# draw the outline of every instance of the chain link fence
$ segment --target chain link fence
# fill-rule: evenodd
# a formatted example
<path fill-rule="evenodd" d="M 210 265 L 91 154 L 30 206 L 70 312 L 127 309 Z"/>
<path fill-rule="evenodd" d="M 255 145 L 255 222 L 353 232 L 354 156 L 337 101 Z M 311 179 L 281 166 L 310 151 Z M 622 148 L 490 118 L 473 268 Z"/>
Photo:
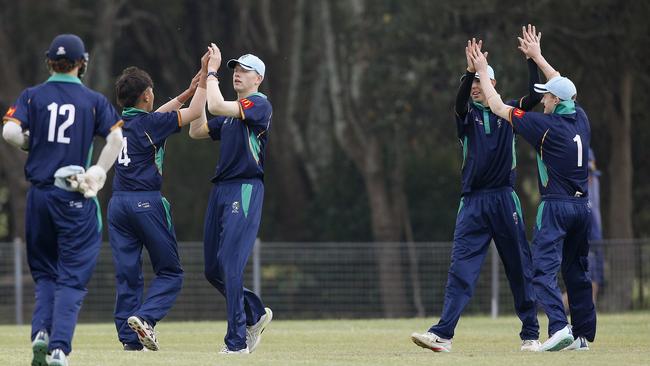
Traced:
<path fill-rule="evenodd" d="M 272 308 L 279 319 L 350 318 L 383 318 L 388 301 L 393 309 L 399 309 L 398 316 L 426 316 L 438 318 L 442 306 L 452 243 L 448 242 L 384 243 L 258 242 L 255 255 L 250 258 L 246 271 L 245 285 L 261 293 L 263 300 Z M 599 310 L 616 311 L 650 308 L 650 239 L 628 241 L 605 241 L 603 245 L 605 261 L 605 285 L 600 291 L 598 305 Z M 203 277 L 203 248 L 201 242 L 180 242 L 179 249 L 185 273 L 183 289 L 167 320 L 216 320 L 225 318 L 225 300 Z M 33 283 L 26 263 L 24 245 L 17 243 L 0 243 L 0 324 L 29 322 L 33 306 Z M 500 261 L 492 246 L 483 267 L 473 296 L 464 314 L 514 314 L 511 295 Z M 114 272 L 109 245 L 104 243 L 95 272 L 88 286 L 88 293 L 79 317 L 81 322 L 111 322 L 115 296 Z M 380 246 L 397 246 L 402 257 L 390 274 L 403 279 L 401 288 L 392 289 L 380 286 L 378 272 L 378 255 Z M 630 283 L 631 308 L 621 309 L 608 304 L 607 295 L 609 289 L 622 283 Z M 621 250 L 625 246 L 632 246 L 634 257 L 621 267 L 620 260 L 611 261 L 613 251 Z M 146 284 L 152 275 L 148 254 L 143 250 L 143 263 Z M 630 268 L 632 278 L 625 281 L 618 277 L 625 275 L 630 277 Z"/>

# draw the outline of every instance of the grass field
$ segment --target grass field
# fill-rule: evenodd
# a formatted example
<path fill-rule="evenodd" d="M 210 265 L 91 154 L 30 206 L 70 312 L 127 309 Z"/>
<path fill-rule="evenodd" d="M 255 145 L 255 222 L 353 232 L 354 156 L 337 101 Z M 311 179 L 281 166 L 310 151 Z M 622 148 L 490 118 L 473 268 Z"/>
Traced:
<path fill-rule="evenodd" d="M 398 365 L 524 365 L 528 366 L 595 365 L 621 366 L 650 365 L 650 312 L 640 312 L 621 315 L 601 315 L 599 319 L 597 339 L 589 352 L 524 353 L 519 351 L 518 320 L 513 317 L 502 317 L 496 320 L 485 317 L 462 317 L 456 332 L 452 354 L 439 354 L 414 346 L 409 337 L 412 331 L 425 331 L 434 319 L 291 321 L 274 320 L 264 334 L 260 347 L 250 356 L 221 356 L 217 354 L 223 341 L 225 322 L 161 322 L 157 328 L 161 352 L 124 352 L 116 339 L 115 330 L 112 324 L 82 324 L 77 327 L 74 343 L 74 351 L 69 358 L 70 366 L 119 365 L 157 366 L 164 365 Z M 0 326 L 0 365 L 29 365 L 31 360 L 28 326 Z M 546 317 L 540 316 L 544 333 L 546 328 Z"/>

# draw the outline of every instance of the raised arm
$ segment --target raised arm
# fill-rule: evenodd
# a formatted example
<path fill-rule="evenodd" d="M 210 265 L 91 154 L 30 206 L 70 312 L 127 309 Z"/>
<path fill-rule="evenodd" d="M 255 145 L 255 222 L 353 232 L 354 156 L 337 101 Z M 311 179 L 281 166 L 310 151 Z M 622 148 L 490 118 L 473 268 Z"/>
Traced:
<path fill-rule="evenodd" d="M 518 38 L 520 44 L 519 48 L 525 55 L 533 60 L 544 74 L 547 80 L 549 80 L 561 74 L 553 68 L 545 59 L 542 55 L 541 50 L 541 38 L 542 32 L 536 33 L 536 27 L 529 24 L 528 27 L 522 27 L 522 34 L 523 38 L 519 37 Z"/>
<path fill-rule="evenodd" d="M 503 102 L 500 96 L 496 91 L 491 81 L 487 72 L 487 60 L 485 55 L 475 46 L 470 53 L 473 63 L 480 78 L 481 87 L 486 98 L 486 100 L 492 112 L 500 117 L 510 121 L 510 112 L 513 108 L 503 103 Z"/>
<path fill-rule="evenodd" d="M 161 113 L 174 111 L 179 109 L 194 95 L 197 88 L 201 71 L 199 71 L 192 79 L 188 88 L 176 97 L 159 107 L 156 111 Z"/>
<path fill-rule="evenodd" d="M 476 45 L 476 41 L 474 37 L 472 40 L 468 40 L 465 48 L 465 52 L 467 61 L 467 67 L 466 72 L 461 81 L 461 84 L 457 93 L 455 104 L 455 113 L 460 119 L 464 119 L 468 112 L 468 101 L 470 96 L 472 83 L 474 79 L 476 71 L 470 57 L 470 49 Z M 478 46 L 480 50 L 483 41 L 479 41 Z"/>
<path fill-rule="evenodd" d="M 242 114 L 239 102 L 235 101 L 225 101 L 223 96 L 219 88 L 219 80 L 212 74 L 217 72 L 221 63 L 221 53 L 218 47 L 213 42 L 211 45 L 208 49 L 209 54 L 208 69 L 209 76 L 207 82 L 207 101 L 208 109 L 211 114 L 221 116 L 241 118 Z"/>

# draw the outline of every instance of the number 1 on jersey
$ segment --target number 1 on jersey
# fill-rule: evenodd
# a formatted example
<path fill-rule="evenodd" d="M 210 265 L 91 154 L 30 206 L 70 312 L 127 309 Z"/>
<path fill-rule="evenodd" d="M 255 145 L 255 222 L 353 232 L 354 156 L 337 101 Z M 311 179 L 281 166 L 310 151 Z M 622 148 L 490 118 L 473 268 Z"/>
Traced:
<path fill-rule="evenodd" d="M 582 146 L 581 137 L 578 135 L 576 135 L 573 139 L 574 142 L 576 142 L 578 150 L 578 158 L 577 165 L 578 167 L 582 167 L 583 163 L 583 159 Z"/>
<path fill-rule="evenodd" d="M 123 137 L 122 148 L 118 157 L 118 164 L 121 164 L 127 167 L 128 167 L 129 164 L 131 160 L 128 155 L 127 141 L 127 137 Z"/>

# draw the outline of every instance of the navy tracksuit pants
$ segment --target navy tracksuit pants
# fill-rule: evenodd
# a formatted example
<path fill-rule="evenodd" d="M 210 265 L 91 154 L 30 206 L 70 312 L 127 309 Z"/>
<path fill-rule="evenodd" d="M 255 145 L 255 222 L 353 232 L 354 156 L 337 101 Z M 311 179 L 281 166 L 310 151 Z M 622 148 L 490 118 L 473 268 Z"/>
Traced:
<path fill-rule="evenodd" d="M 120 342 L 137 348 L 141 346 L 136 333 L 131 330 L 127 321 L 130 316 L 136 315 L 153 326 L 165 316 L 174 304 L 182 286 L 183 272 L 179 258 L 175 232 L 173 227 L 169 205 L 159 191 L 114 191 L 108 209 L 109 240 L 111 245 L 116 276 L 116 284 L 117 290 L 114 316 Z M 142 267 L 142 247 L 147 249 L 155 275 L 150 284 L 145 297 Z"/>
<path fill-rule="evenodd" d="M 257 323 L 265 312 L 264 305 L 259 297 L 251 291 L 243 287 L 244 269 L 255 242 L 261 218 L 264 189 L 262 181 L 257 179 L 220 182 L 214 185 L 211 192 L 205 218 L 204 243 L 205 269 L 205 277 L 226 299 L 228 327 L 224 341 L 229 350 L 238 350 L 246 348 L 246 327 Z"/>
<path fill-rule="evenodd" d="M 568 297 L 572 329 L 575 338 L 582 336 L 590 341 L 594 341 L 596 330 L 596 313 L 592 298 L 592 286 L 588 271 L 588 264 L 590 220 L 590 207 L 587 198 L 560 197 L 548 195 L 543 197 L 538 210 L 532 245 L 534 272 L 534 285 L 537 299 L 549 318 L 549 336 L 562 329 L 568 324 L 563 304 L 561 291 L 558 285 L 557 275 L 561 271 L 566 287 Z"/>
<path fill-rule="evenodd" d="M 516 194 L 510 187 L 473 192 L 462 197 L 454 234 L 454 239 L 442 313 L 439 323 L 428 330 L 441 337 L 451 339 L 454 335 L 455 328 L 462 312 L 472 296 L 476 282 L 489 247 L 490 241 L 493 239 L 504 266 L 513 296 L 516 313 L 522 322 L 521 339 L 538 339 L 539 332 L 532 281 L 532 269 L 530 248 L 526 239 L 520 204 Z"/>
<path fill-rule="evenodd" d="M 71 353 L 71 343 L 79 312 L 84 298 L 87 292 L 86 287 L 94 269 L 101 245 L 101 214 L 96 200 L 86 199 L 79 192 L 69 192 L 52 186 L 46 187 L 32 187 L 27 194 L 26 223 L 27 258 L 32 277 L 35 283 L 35 304 L 33 312 L 31 336 L 32 340 L 40 330 L 46 330 L 50 336 L 49 350 L 60 349 L 66 354 Z"/>

